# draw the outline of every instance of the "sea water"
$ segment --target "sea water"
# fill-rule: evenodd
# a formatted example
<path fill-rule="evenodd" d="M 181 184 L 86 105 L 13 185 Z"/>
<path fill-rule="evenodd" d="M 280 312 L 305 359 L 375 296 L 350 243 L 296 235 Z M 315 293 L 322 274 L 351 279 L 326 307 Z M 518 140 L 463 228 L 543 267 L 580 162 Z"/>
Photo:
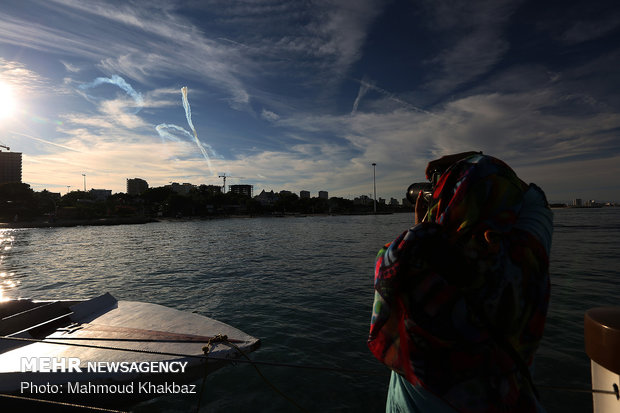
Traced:
<path fill-rule="evenodd" d="M 266 378 L 300 406 L 311 412 L 345 411 L 366 412 L 384 411 L 389 371 L 370 354 L 366 346 L 373 297 L 373 260 L 379 248 L 413 224 L 411 213 L 394 215 L 232 219 L 204 221 L 162 222 L 133 226 L 15 229 L 0 231 L 0 285 L 3 298 L 63 299 L 89 297 L 109 292 L 118 299 L 147 301 L 201 314 L 220 320 L 261 339 L 262 347 L 250 356 L 255 360 L 300 365 L 323 366 L 347 371 L 328 371 L 269 366 L 259 367 Z M 552 295 L 544 337 L 536 361 L 534 380 L 539 385 L 542 401 L 548 412 L 591 411 L 591 395 L 547 389 L 544 385 L 586 388 L 590 386 L 589 358 L 585 355 L 583 341 L 583 314 L 589 307 L 619 304 L 618 276 L 620 269 L 620 208 L 554 210 L 555 226 L 551 258 Z M 201 411 L 215 412 L 248 411 L 286 412 L 298 410 L 288 401 L 272 390 L 249 364 L 239 364 L 221 369 L 208 377 L 204 386 Z M 135 412 L 178 412 L 195 411 L 198 401 L 197 395 L 169 395 L 133 406 Z"/>

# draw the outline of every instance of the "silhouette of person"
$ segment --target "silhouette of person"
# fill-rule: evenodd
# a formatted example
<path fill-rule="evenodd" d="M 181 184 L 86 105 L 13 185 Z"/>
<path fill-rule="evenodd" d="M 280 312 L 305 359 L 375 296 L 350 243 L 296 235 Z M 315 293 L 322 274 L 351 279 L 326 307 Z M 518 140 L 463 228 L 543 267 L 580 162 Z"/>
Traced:
<path fill-rule="evenodd" d="M 535 185 L 523 182 L 508 165 L 496 158 L 475 151 L 442 157 L 427 166 L 427 179 L 432 171 L 441 172 L 428 203 L 419 194 L 416 204 L 416 224 L 378 252 L 375 268 L 375 296 L 368 345 L 374 356 L 392 370 L 385 411 L 466 412 L 542 411 L 530 374 L 535 352 L 542 337 L 549 299 L 550 286 L 548 269 L 553 217 L 543 191 Z"/>

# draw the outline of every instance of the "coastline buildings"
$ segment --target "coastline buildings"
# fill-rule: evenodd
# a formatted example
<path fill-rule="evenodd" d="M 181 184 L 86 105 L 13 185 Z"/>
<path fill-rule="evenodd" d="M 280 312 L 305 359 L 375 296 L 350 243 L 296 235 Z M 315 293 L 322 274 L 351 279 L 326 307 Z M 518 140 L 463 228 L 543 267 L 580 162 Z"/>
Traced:
<path fill-rule="evenodd" d="M 307 199 L 311 198 L 310 197 L 310 192 L 306 190 L 302 190 L 301 192 L 300 190 L 300 198 Z"/>
<path fill-rule="evenodd" d="M 187 195 L 192 188 L 195 188 L 195 186 L 189 183 L 186 183 L 180 184 L 176 182 L 172 182 L 169 186 L 168 184 L 167 187 L 171 188 L 172 191 L 178 194 L 183 195 Z"/>
<path fill-rule="evenodd" d="M 112 195 L 112 190 L 100 189 L 92 189 L 88 192 L 93 198 L 96 201 L 104 201 L 109 197 Z"/>
<path fill-rule="evenodd" d="M 201 185 L 199 188 L 211 194 L 221 194 L 222 192 L 222 187 L 218 185 Z"/>
<path fill-rule="evenodd" d="M 132 179 L 127 179 L 126 188 L 128 195 L 138 195 L 145 191 L 149 188 L 147 181 L 140 178 L 134 178 Z"/>
<path fill-rule="evenodd" d="M 22 153 L 16 152 L 4 152 L 0 151 L 0 184 L 11 183 L 21 183 L 22 175 Z"/>
<path fill-rule="evenodd" d="M 251 197 L 252 197 L 253 190 L 253 186 L 251 185 L 229 185 L 229 192 L 237 194 L 245 195 Z"/>
<path fill-rule="evenodd" d="M 326 201 L 329 197 L 328 196 L 328 192 L 326 191 L 319 191 L 318 193 L 318 197 L 321 199 L 326 199 Z"/>
<path fill-rule="evenodd" d="M 274 204 L 277 200 L 278 198 L 272 189 L 269 193 L 264 190 L 262 190 L 260 194 L 253 198 L 259 201 L 261 205 L 266 206 L 270 206 Z"/>

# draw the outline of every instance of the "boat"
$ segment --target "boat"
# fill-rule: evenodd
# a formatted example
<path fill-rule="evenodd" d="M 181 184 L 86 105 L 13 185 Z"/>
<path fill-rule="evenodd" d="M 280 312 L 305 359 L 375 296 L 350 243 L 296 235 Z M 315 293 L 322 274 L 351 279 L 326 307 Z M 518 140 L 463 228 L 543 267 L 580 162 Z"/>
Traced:
<path fill-rule="evenodd" d="M 195 404 L 199 400 L 200 384 L 190 384 L 260 347 L 260 340 L 224 323 L 198 314 L 185 312 L 152 303 L 118 300 L 108 293 L 88 300 L 35 301 L 27 299 L 11 300 L 0 303 L 0 394 L 9 397 L 31 398 L 83 404 L 93 406 L 118 406 L 164 395 L 186 393 Z"/>
<path fill-rule="evenodd" d="M 620 411 L 620 351 L 620 306 L 608 306 L 606 307 L 598 307 L 590 309 L 585 313 L 584 322 L 585 351 L 591 360 L 591 370 L 593 406 L 593 413 L 608 413 Z"/>

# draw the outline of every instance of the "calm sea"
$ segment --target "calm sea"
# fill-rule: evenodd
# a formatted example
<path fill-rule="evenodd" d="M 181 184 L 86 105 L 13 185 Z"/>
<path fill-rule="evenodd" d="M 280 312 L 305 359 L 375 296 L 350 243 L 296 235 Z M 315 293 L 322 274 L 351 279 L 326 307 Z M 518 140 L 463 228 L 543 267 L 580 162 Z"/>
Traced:
<path fill-rule="evenodd" d="M 342 373 L 262 366 L 262 374 L 309 412 L 383 412 L 389 372 L 372 357 L 366 346 L 373 295 L 373 260 L 378 249 L 412 224 L 412 214 L 396 214 L 383 216 L 352 216 L 236 219 L 204 221 L 164 222 L 135 226 L 90 227 L 0 230 L 0 283 L 3 297 L 31 297 L 41 299 L 60 299 L 88 297 L 108 292 L 120 299 L 152 302 L 199 313 L 225 322 L 262 339 L 262 347 L 251 356 L 256 360 L 374 371 L 379 374 Z M 555 210 L 555 230 L 551 257 L 552 295 L 544 339 L 536 359 L 535 381 L 541 385 L 590 387 L 589 361 L 583 350 L 583 314 L 594 306 L 619 304 L 620 208 Z M 251 366 L 240 364 L 222 369 L 208 377 L 202 411 L 217 412 L 246 411 L 288 412 L 296 409 L 267 386 Z M 549 412 L 591 412 L 591 397 L 587 394 L 541 389 L 543 403 Z M 169 396 L 142 403 L 134 408 L 135 412 L 195 412 L 197 397 Z"/>

